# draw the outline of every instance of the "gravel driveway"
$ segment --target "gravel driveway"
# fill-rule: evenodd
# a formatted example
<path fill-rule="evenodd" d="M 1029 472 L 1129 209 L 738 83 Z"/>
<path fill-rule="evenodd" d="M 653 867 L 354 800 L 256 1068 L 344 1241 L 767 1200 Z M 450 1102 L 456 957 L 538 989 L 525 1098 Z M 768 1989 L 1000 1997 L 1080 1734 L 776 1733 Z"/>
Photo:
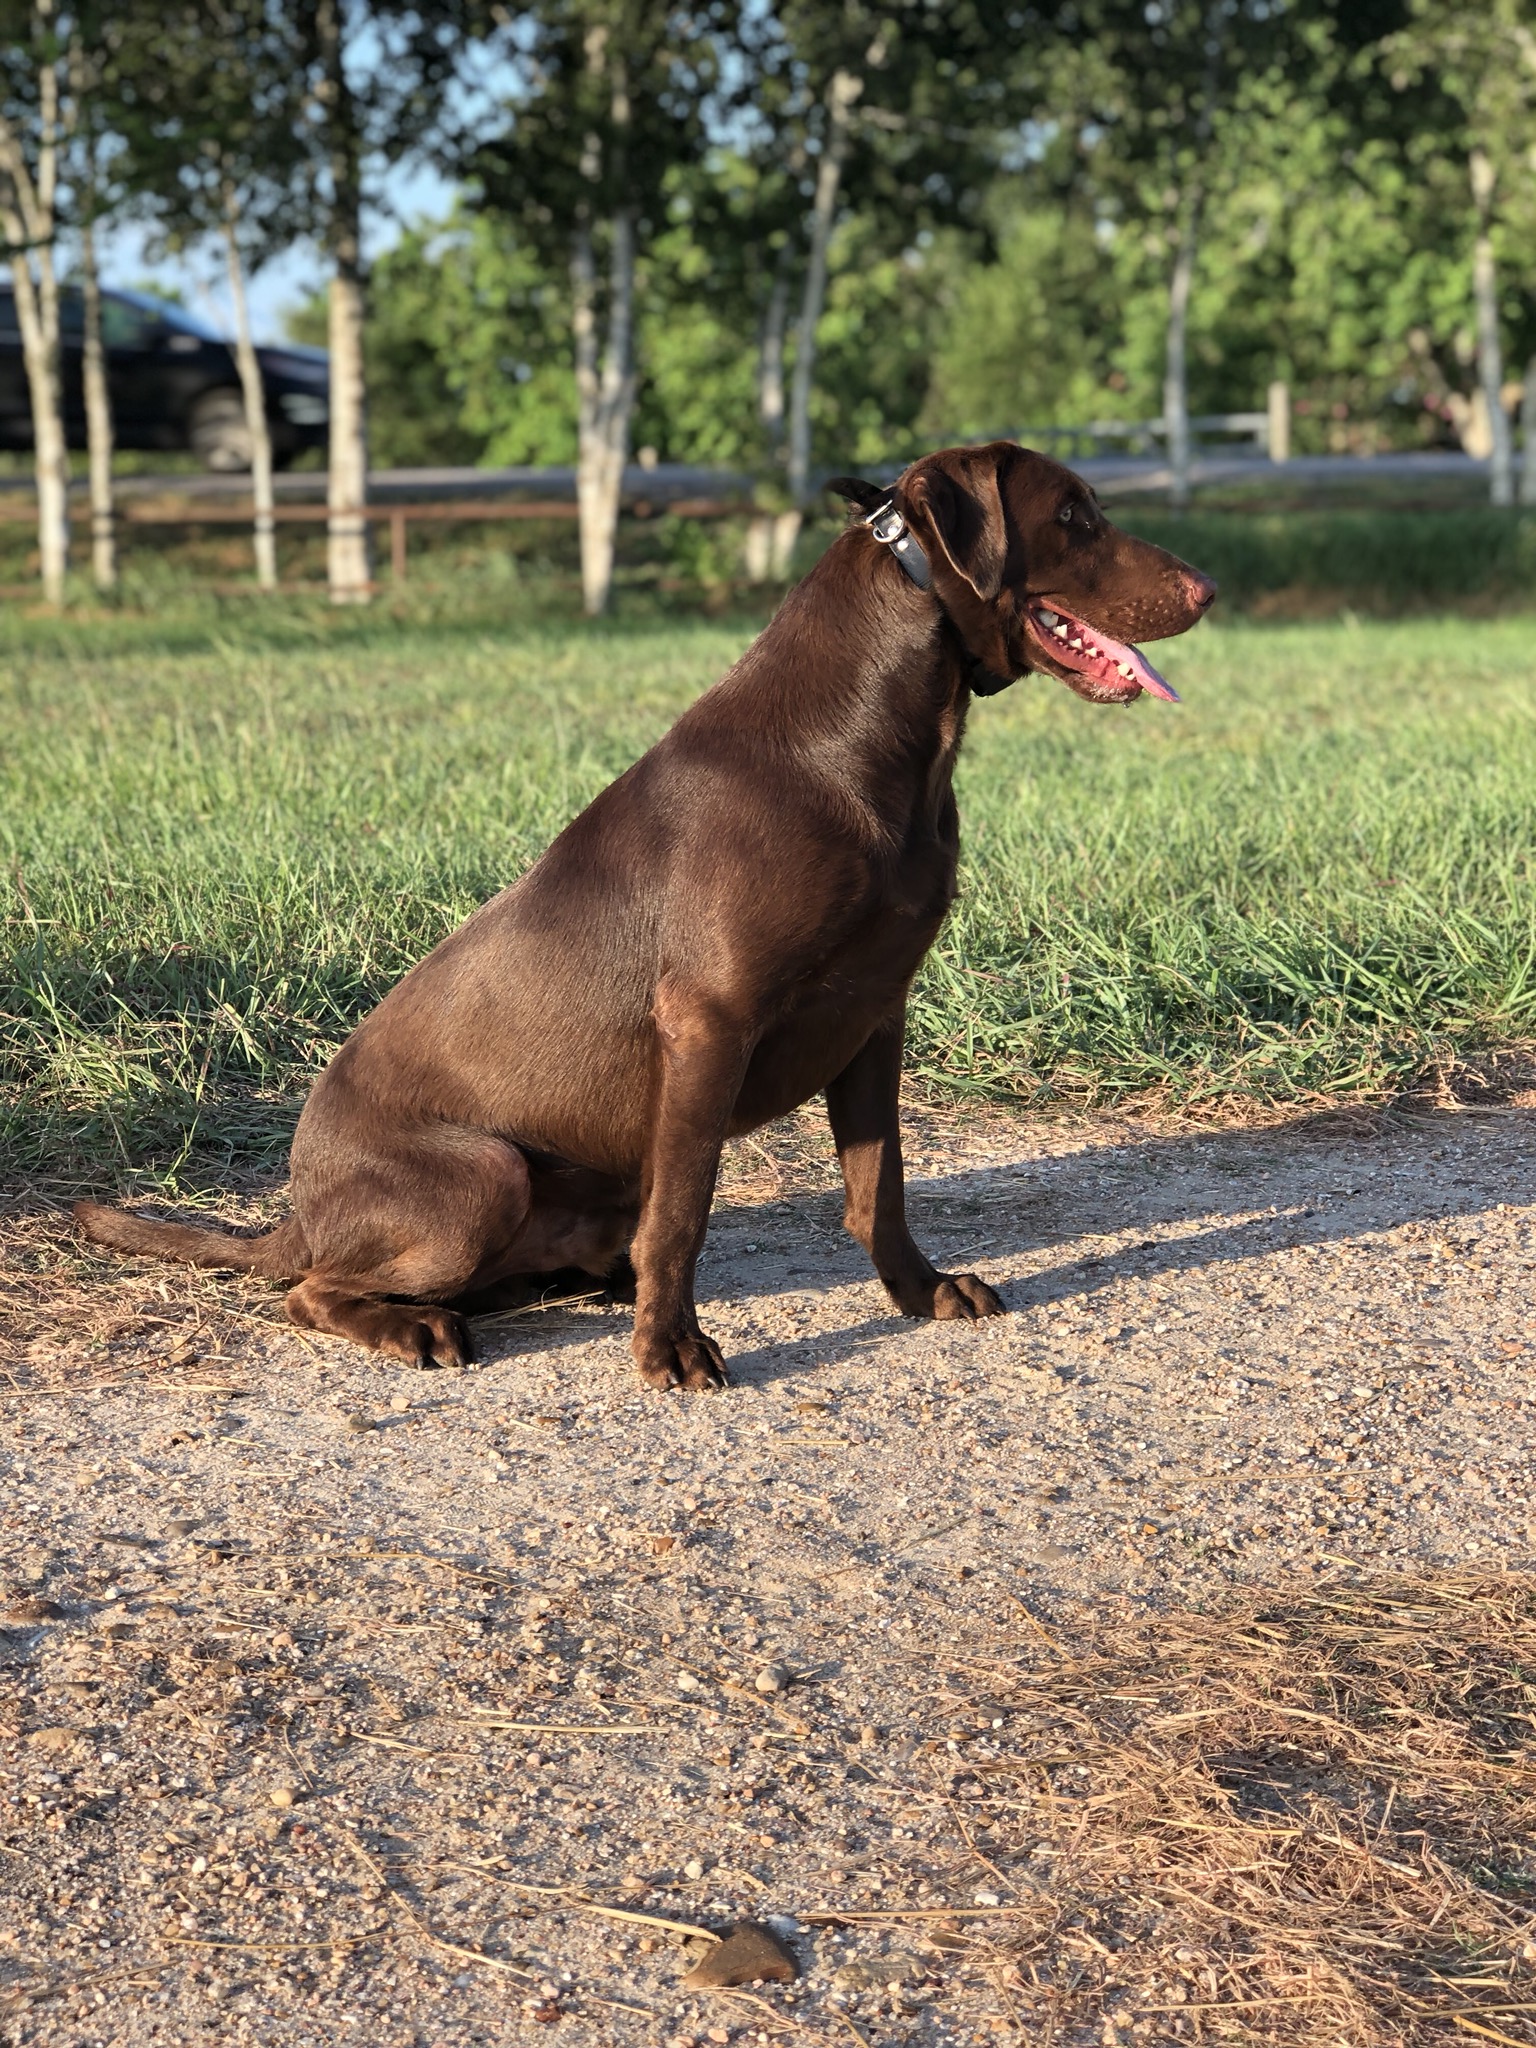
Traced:
<path fill-rule="evenodd" d="M 7 1320 L 0 1660 L 0 2033 L 48 2044 L 366 2041 L 371 2048 L 544 2038 L 576 2044 L 755 2041 L 944 2043 L 1020 2039 L 1008 1991 L 1008 1870 L 970 1828 L 944 1773 L 958 1742 L 1007 1747 L 989 1675 L 1134 1604 L 1189 1609 L 1240 1583 L 1296 1584 L 1371 1566 L 1521 1562 L 1536 1545 L 1529 1473 L 1531 1271 L 1536 1258 L 1536 1121 L 1523 1109 L 1324 1116 L 1263 1130 L 1199 1131 L 916 1113 L 910 1150 L 915 1234 L 941 1265 L 974 1268 L 1002 1289 L 1014 1313 L 975 1327 L 897 1319 L 839 1224 L 824 1145 L 809 1118 L 733 1155 L 701 1270 L 701 1303 L 735 1378 L 722 1396 L 645 1394 L 629 1362 L 627 1313 L 581 1303 L 488 1321 L 480 1370 L 420 1375 L 288 1328 L 268 1292 L 228 1277 L 86 1259 L 50 1216 L 17 1214 L 5 1229 L 0 1299 Z M 795 1985 L 689 1993 L 682 1923 L 775 1925 L 805 1972 Z"/>

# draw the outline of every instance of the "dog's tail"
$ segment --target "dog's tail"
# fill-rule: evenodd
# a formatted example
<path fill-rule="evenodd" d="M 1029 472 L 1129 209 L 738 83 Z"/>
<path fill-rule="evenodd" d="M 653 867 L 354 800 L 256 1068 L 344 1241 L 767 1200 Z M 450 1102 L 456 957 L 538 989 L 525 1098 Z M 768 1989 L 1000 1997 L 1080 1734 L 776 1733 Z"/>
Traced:
<path fill-rule="evenodd" d="M 255 1273 L 276 1280 L 295 1280 L 308 1265 L 308 1249 L 297 1221 L 292 1218 L 262 1236 L 248 1237 L 147 1219 L 127 1211 L 84 1200 L 74 1205 L 73 1218 L 84 1236 L 94 1242 L 122 1252 L 183 1261 L 199 1266 Z"/>

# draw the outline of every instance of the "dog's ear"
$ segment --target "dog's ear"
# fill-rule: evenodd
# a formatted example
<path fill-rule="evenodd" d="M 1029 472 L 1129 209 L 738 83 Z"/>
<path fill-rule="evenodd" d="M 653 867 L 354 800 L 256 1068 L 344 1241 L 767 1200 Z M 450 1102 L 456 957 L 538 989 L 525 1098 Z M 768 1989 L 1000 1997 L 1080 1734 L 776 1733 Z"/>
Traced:
<path fill-rule="evenodd" d="M 933 536 L 950 566 L 984 603 L 996 599 L 1002 588 L 1008 550 L 1008 537 L 999 477 L 1000 457 L 995 445 L 974 450 L 950 450 L 917 466 L 903 482 L 903 493 L 910 505 L 925 514 Z"/>
<path fill-rule="evenodd" d="M 839 498 L 862 513 L 871 513 L 891 496 L 890 490 L 857 478 L 849 477 L 835 477 L 827 481 L 824 488 L 829 494 Z"/>

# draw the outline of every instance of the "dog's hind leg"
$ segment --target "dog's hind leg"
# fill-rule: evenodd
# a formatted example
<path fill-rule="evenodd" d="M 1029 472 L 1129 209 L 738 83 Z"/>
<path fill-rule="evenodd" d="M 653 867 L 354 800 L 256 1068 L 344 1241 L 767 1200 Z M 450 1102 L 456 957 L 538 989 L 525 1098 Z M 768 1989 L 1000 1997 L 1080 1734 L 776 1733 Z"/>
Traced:
<path fill-rule="evenodd" d="M 302 1327 L 343 1337 L 419 1366 L 465 1366 L 473 1361 L 474 1349 L 467 1322 L 457 1311 L 438 1305 L 387 1300 L 367 1291 L 369 1279 L 334 1279 L 312 1274 L 289 1292 L 284 1305 L 291 1320 Z"/>
<path fill-rule="evenodd" d="M 516 1145 L 491 1135 L 441 1126 L 400 1135 L 389 1147 L 331 1144 L 320 1163 L 305 1162 L 306 1220 L 313 1253 L 311 1267 L 286 1297 L 287 1314 L 299 1326 L 343 1337 L 417 1365 L 465 1365 L 474 1357 L 466 1318 L 450 1303 L 480 1293 L 518 1270 L 518 1246 L 527 1234 L 533 1204 L 528 1161 Z"/>

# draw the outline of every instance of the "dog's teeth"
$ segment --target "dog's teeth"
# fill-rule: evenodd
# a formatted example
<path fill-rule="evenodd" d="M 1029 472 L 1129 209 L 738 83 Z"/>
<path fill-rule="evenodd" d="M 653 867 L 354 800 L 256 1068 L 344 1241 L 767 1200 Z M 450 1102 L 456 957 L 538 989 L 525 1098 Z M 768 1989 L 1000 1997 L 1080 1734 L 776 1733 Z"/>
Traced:
<path fill-rule="evenodd" d="M 1075 650 L 1081 650 L 1084 645 L 1082 637 L 1074 637 L 1069 640 L 1069 646 Z"/>
<path fill-rule="evenodd" d="M 1117 665 L 1117 672 L 1123 677 L 1127 679 L 1134 679 L 1134 672 L 1129 664 L 1122 662 Z"/>
<path fill-rule="evenodd" d="M 1039 617 L 1042 624 L 1049 629 L 1055 627 L 1057 620 L 1057 615 L 1048 609 L 1041 607 Z"/>
<path fill-rule="evenodd" d="M 1052 630 L 1057 637 L 1067 638 L 1070 630 L 1068 625 L 1064 622 L 1058 622 Z"/>

